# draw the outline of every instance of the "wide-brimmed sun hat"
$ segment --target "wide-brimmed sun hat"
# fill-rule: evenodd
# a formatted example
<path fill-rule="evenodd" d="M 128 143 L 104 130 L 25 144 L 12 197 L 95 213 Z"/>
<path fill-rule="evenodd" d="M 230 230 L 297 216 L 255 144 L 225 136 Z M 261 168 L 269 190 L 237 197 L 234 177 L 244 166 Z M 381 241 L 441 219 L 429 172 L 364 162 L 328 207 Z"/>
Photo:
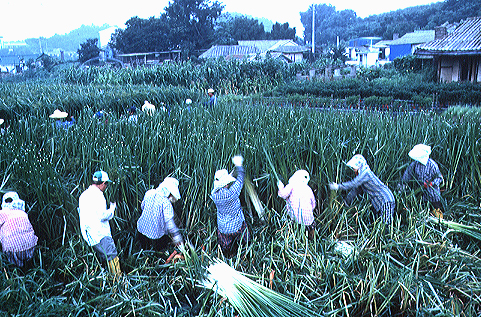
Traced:
<path fill-rule="evenodd" d="M 427 145 L 423 144 L 416 144 L 408 154 L 412 159 L 417 161 L 424 165 L 426 165 L 428 161 L 429 157 L 431 153 L 431 147 Z"/>
<path fill-rule="evenodd" d="M 63 112 L 58 109 L 57 109 L 48 117 L 56 119 L 66 118 L 68 115 L 68 113 L 67 112 Z"/>
<path fill-rule="evenodd" d="M 210 88 L 209 88 L 207 92 L 210 93 L 214 93 L 214 89 Z"/>
<path fill-rule="evenodd" d="M 0 124 L 1 126 L 4 122 L 4 119 L 1 119 L 0 117 Z"/>
<path fill-rule="evenodd" d="M 216 192 L 216 191 L 225 186 L 237 180 L 230 174 L 228 172 L 225 168 L 220 170 L 216 171 L 214 177 L 213 189 L 212 193 Z"/>

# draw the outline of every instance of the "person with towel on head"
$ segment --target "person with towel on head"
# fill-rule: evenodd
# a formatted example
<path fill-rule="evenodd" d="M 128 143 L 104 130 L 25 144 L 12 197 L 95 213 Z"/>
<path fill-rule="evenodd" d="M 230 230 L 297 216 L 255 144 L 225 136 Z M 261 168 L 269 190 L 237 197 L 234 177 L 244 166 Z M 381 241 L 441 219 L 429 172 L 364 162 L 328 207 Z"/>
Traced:
<path fill-rule="evenodd" d="M 110 208 L 107 209 L 106 198 L 105 200 L 104 193 L 109 183 L 112 183 L 107 173 L 103 171 L 97 171 L 93 174 L 92 183 L 79 197 L 79 209 L 80 227 L 83 238 L 93 248 L 100 259 L 107 262 L 110 272 L 117 276 L 121 274 L 119 259 L 115 243 L 112 237 L 109 222 L 114 216 L 116 206 L 116 202 L 110 203 Z"/>
<path fill-rule="evenodd" d="M 143 112 L 151 116 L 155 113 L 156 108 L 155 105 L 151 104 L 149 101 L 145 100 L 143 105 L 142 106 L 142 112 Z"/>
<path fill-rule="evenodd" d="M 38 239 L 25 211 L 25 202 L 19 198 L 19 195 L 15 192 L 8 192 L 3 195 L 0 213 L 0 240 L 3 252 L 6 254 L 8 261 L 20 267 L 24 267 L 33 257 L 35 247 L 37 244 Z"/>
<path fill-rule="evenodd" d="M 346 164 L 355 172 L 356 176 L 353 180 L 339 184 L 335 183 L 328 184 L 331 190 L 349 190 L 347 195 L 345 201 L 348 206 L 352 203 L 356 196 L 364 192 L 367 193 L 374 210 L 374 217 L 375 219 L 380 217 L 385 224 L 390 224 L 392 221 L 395 209 L 395 201 L 394 196 L 390 189 L 382 182 L 379 179 L 371 170 L 365 159 L 362 155 L 358 154 L 352 157 Z"/>
<path fill-rule="evenodd" d="M 217 209 L 218 242 L 224 255 L 228 257 L 232 256 L 235 251 L 239 243 L 247 244 L 250 238 L 248 229 L 241 206 L 239 197 L 244 183 L 245 172 L 243 166 L 243 156 L 233 156 L 232 161 L 236 168 L 236 179 L 225 169 L 217 170 L 214 176 L 213 189 L 211 193 L 211 197 L 215 204 Z"/>
<path fill-rule="evenodd" d="M 313 211 L 316 206 L 315 198 L 311 188 L 309 187 L 308 183 L 310 179 L 308 171 L 302 170 L 297 170 L 291 177 L 286 186 L 279 180 L 277 185 L 278 187 L 278 196 L 286 200 L 286 208 L 291 218 L 299 224 L 304 225 L 308 233 L 308 239 L 313 241 L 315 232 L 315 224 Z"/>
<path fill-rule="evenodd" d="M 443 207 L 441 201 L 441 197 L 440 186 L 444 180 L 442 175 L 436 162 L 429 157 L 431 153 L 431 147 L 423 144 L 416 144 L 408 154 L 414 161 L 410 164 L 403 175 L 399 188 L 404 189 L 406 185 L 405 183 L 412 179 L 414 179 L 417 183 L 423 187 L 423 200 L 430 202 L 434 209 L 433 214 L 437 217 L 443 217 Z"/>
<path fill-rule="evenodd" d="M 179 183 L 177 179 L 170 177 L 166 177 L 163 182 L 159 184 L 158 188 L 148 190 L 145 195 L 141 204 L 142 213 L 137 223 L 138 237 L 143 249 L 148 249 L 152 248 L 156 251 L 160 251 L 166 247 L 167 243 L 165 240 L 167 234 L 171 234 L 174 245 L 178 246 L 183 243 L 183 239 L 174 221 L 174 213 L 173 204 L 181 198 L 178 187 Z"/>

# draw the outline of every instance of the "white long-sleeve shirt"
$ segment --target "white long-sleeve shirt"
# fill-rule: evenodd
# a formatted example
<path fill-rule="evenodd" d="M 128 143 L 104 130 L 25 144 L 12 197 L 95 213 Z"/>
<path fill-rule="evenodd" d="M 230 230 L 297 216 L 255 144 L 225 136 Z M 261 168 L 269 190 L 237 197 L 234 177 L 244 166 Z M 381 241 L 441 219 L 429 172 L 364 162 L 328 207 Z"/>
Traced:
<path fill-rule="evenodd" d="M 113 218 L 115 208 L 111 208 L 107 209 L 106 204 L 106 200 L 102 192 L 98 187 L 91 185 L 88 189 L 83 192 L 79 198 L 79 210 L 80 226 L 83 238 L 85 239 L 90 246 L 98 244 L 103 237 L 110 236 L 111 238 L 111 232 L 109 222 L 109 220 Z"/>

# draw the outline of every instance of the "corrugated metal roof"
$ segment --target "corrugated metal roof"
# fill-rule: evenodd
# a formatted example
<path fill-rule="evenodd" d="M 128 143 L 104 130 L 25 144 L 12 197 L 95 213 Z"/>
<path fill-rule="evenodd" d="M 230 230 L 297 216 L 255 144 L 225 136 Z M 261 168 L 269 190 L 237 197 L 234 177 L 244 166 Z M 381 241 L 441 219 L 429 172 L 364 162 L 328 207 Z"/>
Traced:
<path fill-rule="evenodd" d="M 441 54 L 461 55 L 464 54 L 481 54 L 481 17 L 473 17 L 461 22 L 456 28 L 456 29 L 443 38 L 434 40 L 419 46 L 416 51 L 416 54 L 422 55 Z"/>
<path fill-rule="evenodd" d="M 395 40 L 393 40 L 388 44 L 391 46 L 395 45 L 414 44 L 419 44 L 428 42 L 434 40 L 435 36 L 435 31 L 433 30 L 421 30 L 409 33 L 408 33 L 403 36 L 402 37 Z"/>
<path fill-rule="evenodd" d="M 215 45 L 205 52 L 198 57 L 201 58 L 217 58 L 223 56 L 223 57 L 234 56 L 245 56 L 249 54 L 253 54 L 262 53 L 259 49 L 253 46 L 229 45 Z"/>

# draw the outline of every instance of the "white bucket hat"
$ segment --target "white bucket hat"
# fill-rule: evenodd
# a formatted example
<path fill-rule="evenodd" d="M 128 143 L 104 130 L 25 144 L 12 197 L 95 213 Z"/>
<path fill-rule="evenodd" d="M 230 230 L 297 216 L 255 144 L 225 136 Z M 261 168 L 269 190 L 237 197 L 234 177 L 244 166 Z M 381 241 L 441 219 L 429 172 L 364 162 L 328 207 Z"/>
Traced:
<path fill-rule="evenodd" d="M 412 159 L 419 162 L 424 165 L 426 165 L 428 160 L 431 153 L 431 147 L 424 144 L 416 144 L 408 154 Z"/>
<path fill-rule="evenodd" d="M 188 105 L 192 104 L 192 100 L 189 98 L 190 99 L 186 99 L 185 104 L 189 104 Z"/>
<path fill-rule="evenodd" d="M 161 195 L 165 197 L 167 197 L 171 194 L 173 195 L 172 196 L 178 200 L 182 197 L 181 196 L 178 188 L 179 182 L 177 179 L 170 177 L 166 177 L 162 183 L 158 186 L 157 190 L 160 191 Z"/>
<path fill-rule="evenodd" d="M 2 206 L 1 204 L 2 209 L 7 209 L 20 210 L 25 211 L 25 202 L 19 198 L 19 195 L 15 192 L 11 191 L 4 194 L 2 200 Z"/>
<path fill-rule="evenodd" d="M 354 155 L 346 164 L 348 166 L 352 169 L 354 170 L 355 169 L 359 170 L 363 168 L 362 167 L 366 165 L 367 163 L 365 159 L 362 155 L 358 154 Z"/>
<path fill-rule="evenodd" d="M 67 112 L 63 112 L 58 109 L 57 109 L 48 117 L 56 119 L 65 118 L 69 115 L 68 114 Z"/>
<path fill-rule="evenodd" d="M 0 124 L 1 126 L 4 122 L 4 119 L 1 119 L 0 117 Z"/>
<path fill-rule="evenodd" d="M 237 180 L 230 174 L 228 172 L 225 168 L 220 170 L 216 171 L 214 176 L 214 180 L 212 193 L 216 192 L 216 191 L 230 183 L 231 183 Z"/>
<path fill-rule="evenodd" d="M 210 93 L 214 93 L 214 89 L 210 88 L 209 88 L 207 92 Z"/>
<path fill-rule="evenodd" d="M 291 184 L 297 184 L 295 183 L 305 184 L 307 185 L 310 179 L 309 173 L 305 170 L 298 170 L 292 175 L 288 182 Z"/>

